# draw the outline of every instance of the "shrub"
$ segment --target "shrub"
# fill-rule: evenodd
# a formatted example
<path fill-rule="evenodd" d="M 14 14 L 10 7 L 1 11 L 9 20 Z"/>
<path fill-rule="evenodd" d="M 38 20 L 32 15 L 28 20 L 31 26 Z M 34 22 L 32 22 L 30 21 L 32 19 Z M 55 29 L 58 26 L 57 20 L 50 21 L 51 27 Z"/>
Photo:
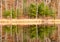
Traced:
<path fill-rule="evenodd" d="M 3 15 L 6 19 L 7 18 L 11 16 L 11 11 L 9 10 L 4 10 Z"/>
<path fill-rule="evenodd" d="M 33 3 L 29 5 L 27 9 L 28 9 L 28 15 L 31 17 L 36 17 L 36 12 L 39 16 L 45 16 L 43 15 L 47 16 L 51 16 L 54 17 L 54 16 L 56 12 L 56 11 L 52 9 L 54 8 L 49 7 L 49 6 L 44 4 L 44 2 L 43 2 L 39 4 L 38 7 L 38 13 L 37 13 L 37 9 L 36 4 L 33 4 Z"/>
<path fill-rule="evenodd" d="M 6 19 L 7 18 L 10 17 L 10 19 L 12 14 L 12 18 L 17 18 L 17 14 L 19 17 L 20 13 L 20 10 L 19 9 L 15 10 L 16 9 L 13 9 L 9 10 L 4 10 L 3 15 Z"/>
<path fill-rule="evenodd" d="M 30 6 L 28 8 L 28 15 L 31 17 L 36 17 L 36 9 L 37 11 L 36 6 L 35 4 L 30 4 Z"/>
<path fill-rule="evenodd" d="M 16 17 L 20 15 L 20 10 L 18 9 L 14 10 L 13 8 L 12 10 L 12 18 L 18 18 Z"/>
<path fill-rule="evenodd" d="M 16 18 L 17 16 L 16 10 L 12 9 L 11 11 L 12 11 L 11 15 L 12 13 L 12 18 Z"/>
<path fill-rule="evenodd" d="M 42 16 L 44 15 L 47 16 L 54 16 L 55 12 L 54 10 L 47 5 L 45 5 L 42 1 L 42 3 L 38 5 L 38 14 Z"/>

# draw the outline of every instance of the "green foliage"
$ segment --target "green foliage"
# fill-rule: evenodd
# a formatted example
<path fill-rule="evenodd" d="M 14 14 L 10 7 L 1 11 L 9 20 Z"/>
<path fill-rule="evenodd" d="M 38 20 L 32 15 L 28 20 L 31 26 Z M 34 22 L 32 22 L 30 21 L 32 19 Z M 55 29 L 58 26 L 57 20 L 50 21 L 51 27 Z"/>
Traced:
<path fill-rule="evenodd" d="M 45 38 L 42 36 L 49 37 L 49 35 L 53 33 L 54 31 L 54 29 L 55 31 L 57 27 L 55 26 L 42 26 L 38 27 L 38 35 L 41 39 Z"/>
<path fill-rule="evenodd" d="M 35 25 L 33 26 L 29 26 L 28 28 L 24 28 L 24 35 L 25 37 L 24 38 L 26 38 L 26 35 L 27 36 L 31 38 L 35 38 L 36 36 L 36 26 Z"/>
<path fill-rule="evenodd" d="M 36 9 L 37 11 L 36 6 L 35 4 L 30 4 L 30 6 L 28 8 L 28 15 L 31 17 L 36 17 Z"/>
<path fill-rule="evenodd" d="M 16 18 L 18 14 L 19 16 L 20 14 L 20 10 L 19 9 L 15 10 L 16 9 L 13 9 L 9 10 L 4 10 L 3 15 L 5 18 L 11 17 L 12 14 L 12 18 Z"/>
<path fill-rule="evenodd" d="M 12 9 L 12 18 L 16 18 L 17 16 L 16 10 Z"/>
<path fill-rule="evenodd" d="M 42 16 L 43 14 L 44 16 L 44 9 L 45 11 L 44 6 L 45 6 L 44 3 L 42 3 L 38 5 L 38 14 Z"/>
<path fill-rule="evenodd" d="M 18 28 L 14 25 L 12 25 L 12 32 L 15 33 L 16 32 L 16 28 Z"/>
<path fill-rule="evenodd" d="M 36 27 L 35 26 L 31 26 L 29 29 L 30 36 L 31 38 L 35 38 L 36 36 Z"/>
<path fill-rule="evenodd" d="M 10 28 L 12 27 L 8 26 L 5 26 L 3 27 L 5 32 L 9 33 L 11 31 Z"/>
<path fill-rule="evenodd" d="M 42 39 L 44 39 L 44 26 L 40 26 L 39 28 L 38 26 L 38 36 Z"/>
<path fill-rule="evenodd" d="M 29 33 L 29 36 L 32 38 L 36 38 L 37 34 L 39 38 L 43 40 L 45 35 L 45 37 L 50 37 L 48 36 L 54 32 L 54 29 L 55 31 L 57 27 L 55 26 L 47 26 L 41 25 L 43 26 L 39 26 L 37 29 L 38 29 L 38 34 L 36 33 L 36 26 L 32 26 L 27 29 Z"/>
<path fill-rule="evenodd" d="M 19 30 L 18 27 L 16 25 L 12 25 L 12 27 L 10 26 L 5 26 L 3 27 L 5 32 L 10 33 L 10 32 L 15 33 L 17 32 L 18 34 Z M 11 28 L 12 28 L 12 29 L 11 30 Z"/>
<path fill-rule="evenodd" d="M 12 10 L 12 18 L 17 18 L 17 14 L 19 17 L 20 13 L 20 10 L 18 9 L 14 10 L 13 8 Z"/>
<path fill-rule="evenodd" d="M 54 9 L 53 11 L 53 8 L 51 8 L 47 5 L 43 4 L 45 3 L 43 2 L 39 4 L 38 7 L 38 15 L 42 16 L 46 15 L 44 16 L 50 16 L 54 17 L 55 13 L 56 13 Z M 36 17 L 37 8 L 35 3 L 34 5 L 33 3 L 29 5 L 27 9 L 28 9 L 28 15 L 31 17 Z"/>
<path fill-rule="evenodd" d="M 47 16 L 54 16 L 55 12 L 53 9 L 46 5 L 42 2 L 42 3 L 38 5 L 38 14 L 42 16 L 44 15 Z"/>
<path fill-rule="evenodd" d="M 12 25 L 12 33 L 19 33 L 19 29 L 16 25 Z"/>
<path fill-rule="evenodd" d="M 11 11 L 9 10 L 4 10 L 3 15 L 6 19 L 7 18 L 11 16 Z"/>

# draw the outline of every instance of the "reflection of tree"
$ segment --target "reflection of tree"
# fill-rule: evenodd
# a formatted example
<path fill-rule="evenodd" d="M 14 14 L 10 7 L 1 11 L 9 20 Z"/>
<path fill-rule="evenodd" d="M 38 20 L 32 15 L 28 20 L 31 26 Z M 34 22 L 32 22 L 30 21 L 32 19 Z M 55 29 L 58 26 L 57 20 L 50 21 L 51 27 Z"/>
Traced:
<path fill-rule="evenodd" d="M 20 33 L 17 31 L 19 31 L 19 27 L 18 29 L 16 25 L 9 26 L 5 25 L 7 26 L 3 26 L 5 32 L 10 33 L 12 32 L 12 34 L 16 33 Z M 11 30 L 11 28 L 12 28 L 12 29 Z"/>
<path fill-rule="evenodd" d="M 38 33 L 36 33 L 36 26 L 30 26 L 24 29 L 25 31 L 24 37 L 25 39 L 23 40 L 27 40 L 27 38 L 31 38 L 32 39 L 37 37 L 38 34 L 38 38 L 42 41 L 40 42 L 49 41 L 53 40 L 53 38 L 51 38 L 52 35 L 57 35 L 55 33 L 57 29 L 56 28 L 58 27 L 54 26 L 48 26 L 44 25 L 46 26 L 42 25 L 40 26 L 38 26 L 37 30 L 38 28 Z M 53 36 L 55 37 L 57 36 Z M 53 34 L 53 33 L 54 33 L 55 34 Z M 56 39 L 55 38 L 55 40 L 56 40 Z"/>
<path fill-rule="evenodd" d="M 29 33 L 30 38 L 36 38 L 37 35 L 36 30 L 36 26 L 30 26 L 28 30 L 28 31 L 30 34 Z"/>
<path fill-rule="evenodd" d="M 18 42 L 20 40 L 17 40 L 19 36 L 18 37 L 19 33 L 19 29 L 20 30 L 17 26 L 18 25 L 12 25 L 12 34 L 14 38 L 15 42 Z"/>
<path fill-rule="evenodd" d="M 11 32 L 10 28 L 12 27 L 10 26 L 5 26 L 7 25 L 3 26 L 5 32 L 10 33 Z"/>
<path fill-rule="evenodd" d="M 48 40 L 50 39 L 49 36 L 53 36 L 52 35 L 56 29 L 58 27 L 54 26 L 41 26 L 39 27 L 38 28 L 38 34 L 41 39 L 47 39 L 45 40 L 49 39 Z M 44 37 L 43 38 L 43 36 L 44 36 Z"/>
<path fill-rule="evenodd" d="M 57 42 L 58 38 L 58 30 L 57 27 L 53 34 L 49 36 L 49 37 L 51 41 L 52 42 Z"/>
<path fill-rule="evenodd" d="M 14 41 L 15 39 L 15 42 L 17 42 L 18 37 L 17 39 L 17 37 L 19 32 L 19 27 L 18 29 L 16 25 L 9 26 L 5 25 L 7 26 L 3 26 L 4 30 L 4 31 L 6 34 L 7 37 L 9 33 L 10 36 L 12 32 L 12 37 Z"/>

